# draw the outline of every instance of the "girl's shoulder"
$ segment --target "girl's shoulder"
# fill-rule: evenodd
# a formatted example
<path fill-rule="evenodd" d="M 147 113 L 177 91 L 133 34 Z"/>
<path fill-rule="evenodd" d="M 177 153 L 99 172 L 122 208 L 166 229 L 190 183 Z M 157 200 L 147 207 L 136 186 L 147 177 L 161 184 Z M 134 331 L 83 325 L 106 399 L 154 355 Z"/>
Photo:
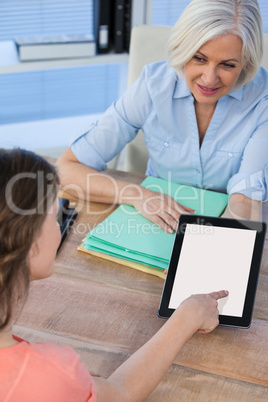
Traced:
<path fill-rule="evenodd" d="M 52 343 L 46 342 L 48 343 L 30 343 L 24 340 L 21 340 L 21 344 L 24 348 L 25 352 L 30 354 L 34 357 L 41 359 L 45 361 L 50 361 L 54 364 L 59 363 L 60 365 L 69 366 L 69 364 L 79 361 L 80 359 L 79 355 L 69 346 L 62 346 Z"/>
<path fill-rule="evenodd" d="M 53 343 L 31 343 L 17 336 L 13 335 L 13 339 L 19 342 L 15 345 L 5 349 L 1 349 L 2 355 L 15 355 L 23 357 L 27 355 L 31 355 L 31 359 L 36 359 L 43 360 L 47 362 L 51 361 L 54 364 L 67 365 L 74 362 L 79 361 L 80 357 L 71 347 L 65 346 L 60 346 Z"/>
<path fill-rule="evenodd" d="M 79 355 L 70 347 L 66 346 L 60 346 L 53 343 L 31 343 L 21 340 L 17 345 L 0 351 L 2 366 L 6 370 L 0 370 L 0 383 L 7 384 L 7 378 L 9 382 L 8 388 L 14 386 L 14 392 L 28 397 L 28 392 L 33 392 L 31 389 L 31 383 L 38 384 L 38 390 L 42 390 L 42 396 L 44 392 L 49 395 L 57 390 L 64 389 L 65 394 L 71 397 L 66 399 L 60 397 L 58 400 L 73 400 L 70 395 L 92 395 L 92 401 L 95 401 L 95 388 L 91 377 L 88 371 L 80 359 Z M 23 378 L 32 380 L 29 384 L 16 381 L 18 377 Z M 8 392 L 2 388 L 1 392 Z M 35 399 L 39 401 L 44 399 Z"/>

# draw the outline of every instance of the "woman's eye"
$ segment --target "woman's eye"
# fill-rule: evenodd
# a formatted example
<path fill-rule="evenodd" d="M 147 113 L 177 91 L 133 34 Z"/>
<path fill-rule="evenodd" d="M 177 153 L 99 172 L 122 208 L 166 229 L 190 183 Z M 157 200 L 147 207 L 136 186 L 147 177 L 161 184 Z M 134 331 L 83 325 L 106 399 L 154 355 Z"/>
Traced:
<path fill-rule="evenodd" d="M 233 64 L 227 63 L 223 63 L 223 66 L 227 68 L 231 68 L 229 69 L 235 68 L 235 65 Z"/>
<path fill-rule="evenodd" d="M 195 54 L 194 59 L 199 62 L 203 62 L 205 60 L 201 57 L 196 55 Z"/>

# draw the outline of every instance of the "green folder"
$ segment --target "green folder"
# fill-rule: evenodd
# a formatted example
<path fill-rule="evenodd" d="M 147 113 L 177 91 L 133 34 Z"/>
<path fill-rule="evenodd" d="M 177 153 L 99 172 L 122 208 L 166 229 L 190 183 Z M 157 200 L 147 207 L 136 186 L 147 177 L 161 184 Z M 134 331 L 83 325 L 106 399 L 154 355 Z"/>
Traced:
<path fill-rule="evenodd" d="M 143 264 L 163 270 L 168 267 L 173 245 L 175 238 L 175 232 L 171 234 L 167 233 L 159 227 L 138 213 L 135 208 L 128 205 L 122 204 L 109 216 L 89 233 L 84 241 L 82 246 L 86 250 L 99 253 L 103 253 L 118 258 Z M 226 207 L 229 198 L 227 194 L 216 192 L 170 182 L 157 178 L 148 176 L 141 185 L 151 190 L 171 195 L 174 199 L 182 204 L 195 210 L 195 214 L 209 216 L 220 216 Z"/>

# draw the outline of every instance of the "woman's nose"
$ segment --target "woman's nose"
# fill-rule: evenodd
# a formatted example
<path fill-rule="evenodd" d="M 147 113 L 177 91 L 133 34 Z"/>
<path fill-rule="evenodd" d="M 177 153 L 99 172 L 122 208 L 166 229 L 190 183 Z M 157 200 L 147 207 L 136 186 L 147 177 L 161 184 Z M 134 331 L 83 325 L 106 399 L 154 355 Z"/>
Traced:
<path fill-rule="evenodd" d="M 216 67 L 212 66 L 205 66 L 204 69 L 202 76 L 203 83 L 208 86 L 212 86 L 218 83 L 219 81 L 218 72 Z"/>

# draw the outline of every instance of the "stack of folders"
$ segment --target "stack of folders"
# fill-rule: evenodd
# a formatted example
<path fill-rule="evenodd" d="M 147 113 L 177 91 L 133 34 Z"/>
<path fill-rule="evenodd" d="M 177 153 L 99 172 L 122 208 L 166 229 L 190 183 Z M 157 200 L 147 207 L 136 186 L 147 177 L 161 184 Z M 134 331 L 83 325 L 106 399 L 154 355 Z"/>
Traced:
<path fill-rule="evenodd" d="M 96 45 L 94 35 L 87 34 L 83 35 L 64 35 L 54 36 L 32 37 L 19 38 L 14 41 L 18 50 L 18 54 L 21 62 L 32 61 L 48 60 L 91 57 L 96 55 Z"/>
<path fill-rule="evenodd" d="M 78 248 L 80 250 L 139 270 L 145 272 L 153 274 L 163 278 L 165 277 L 163 271 L 168 267 L 175 238 L 175 232 L 171 234 L 167 233 L 141 215 L 137 213 L 134 207 L 122 204 L 116 210 L 101 223 L 88 233 L 86 238 Z M 228 200 L 228 195 L 221 193 L 173 183 L 158 178 L 148 177 L 143 181 L 142 186 L 154 191 L 157 191 L 171 195 L 174 199 L 182 204 L 195 210 L 195 214 L 207 216 L 220 216 L 227 204 Z"/>

